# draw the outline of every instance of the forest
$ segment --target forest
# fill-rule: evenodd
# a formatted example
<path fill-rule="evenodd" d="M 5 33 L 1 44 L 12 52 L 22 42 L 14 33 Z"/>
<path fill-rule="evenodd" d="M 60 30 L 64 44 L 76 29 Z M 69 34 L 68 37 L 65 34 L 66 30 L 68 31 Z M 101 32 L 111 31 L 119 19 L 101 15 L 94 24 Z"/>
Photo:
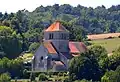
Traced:
<path fill-rule="evenodd" d="M 59 20 L 62 24 L 64 26 L 70 31 L 70 40 L 73 41 L 81 41 L 85 42 L 86 46 L 90 44 L 86 41 L 88 40 L 86 36 L 88 34 L 114 33 L 119 32 L 120 32 L 120 5 L 112 6 L 109 8 L 104 7 L 106 6 L 99 6 L 95 8 L 78 5 L 74 7 L 68 4 L 61 5 L 57 4 L 52 5 L 54 6 L 45 6 L 47 7 L 41 6 L 37 7 L 34 11 L 30 12 L 29 11 L 24 9 L 19 11 L 15 13 L 4 13 L 0 12 L 0 82 L 9 82 L 10 79 L 20 78 L 29 78 L 29 73 L 27 77 L 27 75 L 23 60 L 19 57 L 22 53 L 27 52 L 34 53 L 41 43 L 43 38 L 43 30 L 45 29 L 51 24 L 57 20 Z M 73 58 L 70 63 L 68 78 L 63 81 L 66 82 L 71 82 L 77 80 L 79 80 L 75 82 L 90 82 L 94 81 L 103 82 L 119 82 L 120 68 L 120 48 L 117 49 L 113 51 L 114 56 L 113 54 L 111 57 L 107 57 L 107 51 L 101 46 L 92 46 L 89 51 L 80 55 L 82 56 L 75 58 Z M 46 78 L 44 74 L 40 77 L 44 77 Z M 4 81 L 6 79 L 9 81 Z M 17 71 L 18 73 L 14 72 Z M 82 77 L 79 76 L 82 75 Z M 88 70 L 85 69 L 90 69 Z"/>

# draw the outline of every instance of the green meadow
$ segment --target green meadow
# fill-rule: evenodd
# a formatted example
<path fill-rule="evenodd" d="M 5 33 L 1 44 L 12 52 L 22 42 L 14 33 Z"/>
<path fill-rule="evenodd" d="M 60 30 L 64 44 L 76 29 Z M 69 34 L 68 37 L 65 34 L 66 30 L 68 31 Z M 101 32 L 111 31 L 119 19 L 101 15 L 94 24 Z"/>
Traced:
<path fill-rule="evenodd" d="M 109 53 L 110 53 L 118 47 L 120 46 L 120 38 L 112 38 L 114 39 L 108 39 L 96 40 L 88 41 L 93 44 L 91 45 L 101 45 L 105 47 L 108 52 Z"/>

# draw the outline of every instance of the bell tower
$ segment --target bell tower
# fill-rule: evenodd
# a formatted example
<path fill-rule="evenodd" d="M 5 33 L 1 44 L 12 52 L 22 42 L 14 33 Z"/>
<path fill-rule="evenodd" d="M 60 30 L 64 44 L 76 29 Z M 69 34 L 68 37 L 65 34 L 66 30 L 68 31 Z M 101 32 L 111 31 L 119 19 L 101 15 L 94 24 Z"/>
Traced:
<path fill-rule="evenodd" d="M 44 41 L 48 41 L 52 42 L 52 43 L 57 50 L 58 51 L 62 53 L 69 53 L 69 31 L 59 22 L 61 21 L 55 21 L 54 23 L 47 28 L 44 32 Z"/>

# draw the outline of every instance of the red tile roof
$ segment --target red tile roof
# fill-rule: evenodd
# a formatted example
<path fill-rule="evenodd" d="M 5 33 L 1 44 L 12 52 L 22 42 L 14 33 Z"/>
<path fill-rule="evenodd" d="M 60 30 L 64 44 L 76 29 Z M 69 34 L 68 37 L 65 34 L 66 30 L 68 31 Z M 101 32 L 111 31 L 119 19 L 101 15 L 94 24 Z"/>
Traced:
<path fill-rule="evenodd" d="M 71 54 L 72 53 L 79 53 L 79 51 L 76 47 L 72 42 L 69 42 L 69 46 Z"/>
<path fill-rule="evenodd" d="M 82 42 L 69 42 L 69 46 L 71 53 L 82 53 L 86 51 L 87 49 L 86 45 Z"/>
<path fill-rule="evenodd" d="M 48 52 L 52 54 L 57 54 L 56 50 L 54 48 L 51 43 L 52 42 L 47 41 L 42 44 L 46 47 L 44 48 L 47 48 Z"/>
<path fill-rule="evenodd" d="M 49 26 L 45 31 L 48 31 L 46 32 L 50 31 L 49 32 L 54 31 L 69 31 L 59 22 L 61 21 L 58 21 L 54 22 L 51 26 L 50 24 L 50 28 Z"/>

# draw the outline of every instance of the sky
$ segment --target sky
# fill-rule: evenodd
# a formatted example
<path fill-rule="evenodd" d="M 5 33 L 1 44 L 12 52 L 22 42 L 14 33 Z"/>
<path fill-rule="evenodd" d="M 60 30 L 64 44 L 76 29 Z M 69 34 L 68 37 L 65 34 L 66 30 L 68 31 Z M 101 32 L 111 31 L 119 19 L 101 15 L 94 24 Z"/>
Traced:
<path fill-rule="evenodd" d="M 13 12 L 17 12 L 19 10 L 25 9 L 31 12 L 32 11 L 36 9 L 38 7 L 42 5 L 45 6 L 49 5 L 60 4 L 60 5 L 63 4 L 69 4 L 73 6 L 77 6 L 79 4 L 83 6 L 90 7 L 96 8 L 95 7 L 103 5 L 107 8 L 111 7 L 112 5 L 116 5 L 120 4 L 120 0 L 0 0 L 0 12 L 4 13 L 6 12 L 10 13 Z"/>

